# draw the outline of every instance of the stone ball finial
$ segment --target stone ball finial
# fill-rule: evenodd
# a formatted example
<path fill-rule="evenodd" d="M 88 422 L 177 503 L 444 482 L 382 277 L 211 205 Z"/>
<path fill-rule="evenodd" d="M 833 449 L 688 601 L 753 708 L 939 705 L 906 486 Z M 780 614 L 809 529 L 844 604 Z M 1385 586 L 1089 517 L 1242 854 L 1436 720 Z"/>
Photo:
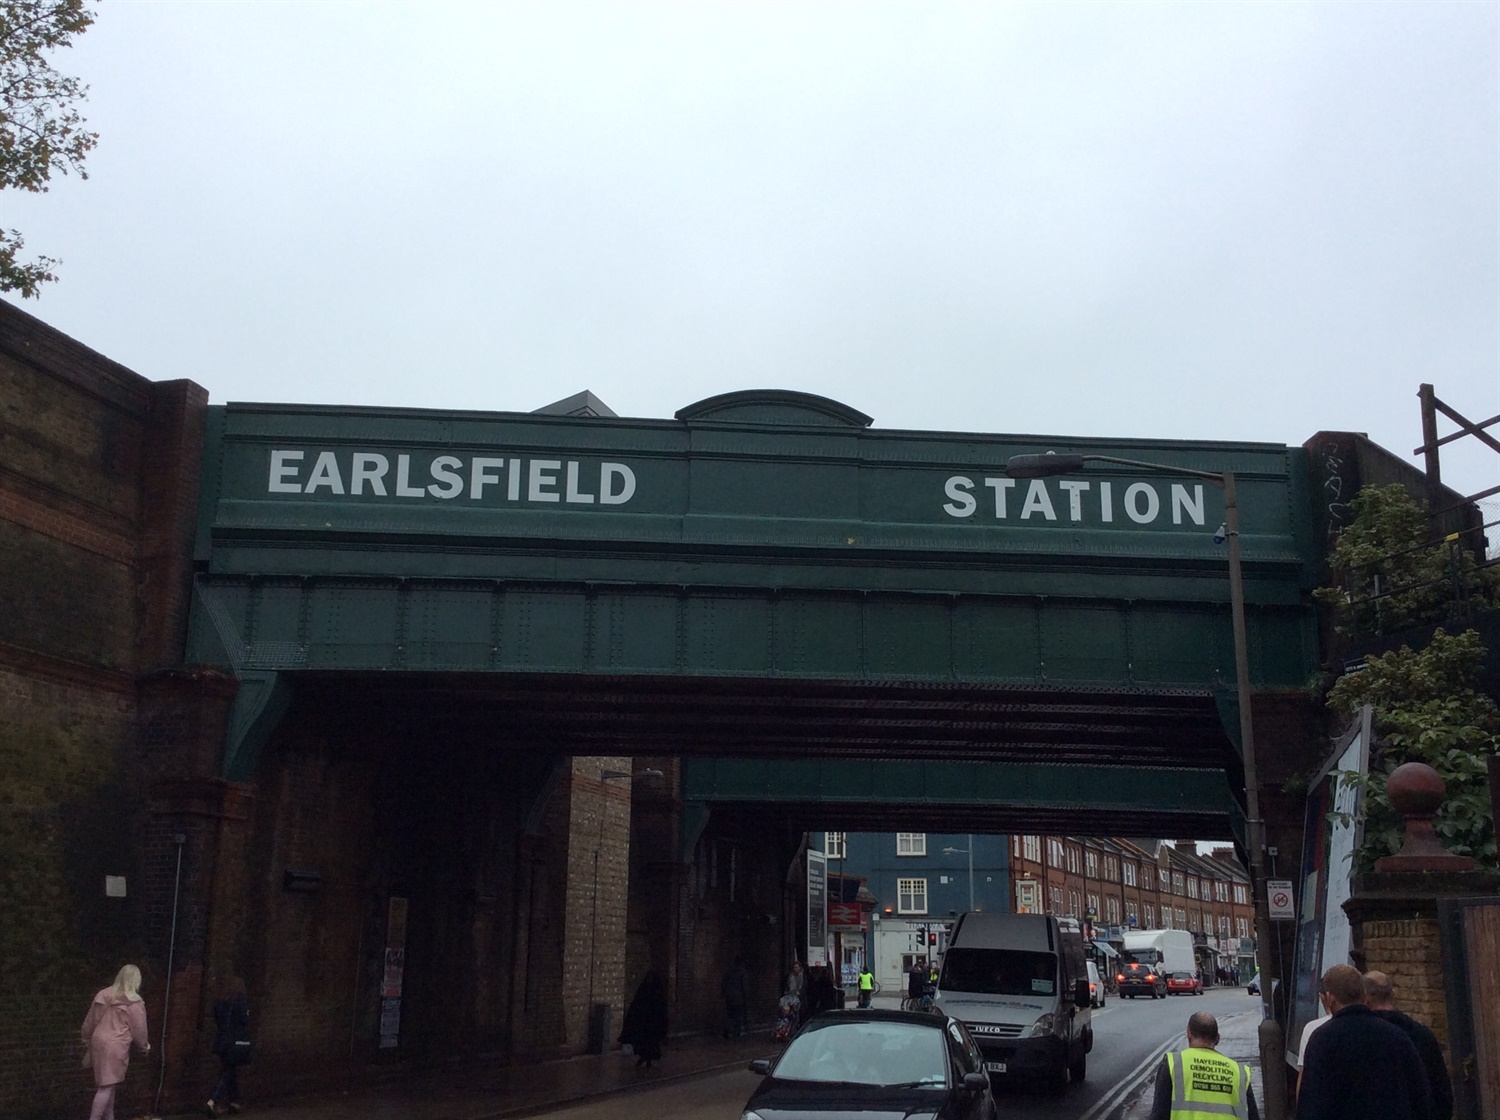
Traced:
<path fill-rule="evenodd" d="M 1383 857 L 1375 862 L 1376 872 L 1412 871 L 1423 872 L 1472 870 L 1475 862 L 1469 857 L 1453 855 L 1443 848 L 1434 831 L 1433 819 L 1445 800 L 1446 783 L 1434 768 L 1422 762 L 1409 762 L 1397 767 L 1388 778 L 1386 790 L 1391 804 L 1406 820 L 1406 831 L 1401 851 L 1395 855 Z"/>

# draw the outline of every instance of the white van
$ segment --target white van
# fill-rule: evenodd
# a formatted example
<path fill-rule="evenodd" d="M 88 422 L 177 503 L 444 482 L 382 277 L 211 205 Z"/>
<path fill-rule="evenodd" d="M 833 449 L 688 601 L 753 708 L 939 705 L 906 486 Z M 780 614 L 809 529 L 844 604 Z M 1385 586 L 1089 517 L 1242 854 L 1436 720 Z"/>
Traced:
<path fill-rule="evenodd" d="M 1039 1077 L 1061 1092 L 1071 1080 L 1082 1081 L 1086 1074 L 1086 1055 L 1093 1049 L 1089 984 L 1081 932 L 1076 922 L 1044 915 L 970 912 L 960 916 L 952 931 L 941 969 L 936 1002 L 941 1010 L 964 1022 L 983 1054 L 986 1069 L 993 1075 Z"/>

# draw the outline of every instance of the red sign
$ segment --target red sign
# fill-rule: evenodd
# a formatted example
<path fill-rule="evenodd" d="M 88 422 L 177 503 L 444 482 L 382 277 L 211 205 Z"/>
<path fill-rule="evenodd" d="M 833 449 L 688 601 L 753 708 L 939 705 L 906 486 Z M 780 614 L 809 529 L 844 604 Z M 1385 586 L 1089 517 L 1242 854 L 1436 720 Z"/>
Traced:
<path fill-rule="evenodd" d="M 864 912 L 858 904 L 854 903 L 830 902 L 828 909 L 828 923 L 831 928 L 864 930 L 865 926 Z"/>

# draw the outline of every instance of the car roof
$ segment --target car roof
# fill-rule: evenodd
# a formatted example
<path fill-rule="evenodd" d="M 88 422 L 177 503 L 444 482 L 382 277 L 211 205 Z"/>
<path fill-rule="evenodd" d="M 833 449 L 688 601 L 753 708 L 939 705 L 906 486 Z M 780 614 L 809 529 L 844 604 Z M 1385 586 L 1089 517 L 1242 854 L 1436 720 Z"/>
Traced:
<path fill-rule="evenodd" d="M 851 1022 L 856 1023 L 876 1021 L 900 1022 L 941 1029 L 949 1020 L 950 1016 L 925 1012 L 912 1012 L 883 1008 L 831 1010 L 818 1013 L 809 1020 L 807 1026 L 822 1025 L 831 1025 L 841 1022 Z"/>

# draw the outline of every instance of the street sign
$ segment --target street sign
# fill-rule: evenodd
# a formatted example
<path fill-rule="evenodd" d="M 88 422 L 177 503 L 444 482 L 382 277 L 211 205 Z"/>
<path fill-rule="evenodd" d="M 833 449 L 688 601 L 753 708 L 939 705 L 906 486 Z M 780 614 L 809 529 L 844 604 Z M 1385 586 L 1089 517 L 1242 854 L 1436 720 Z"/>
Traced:
<path fill-rule="evenodd" d="M 1295 920 L 1293 885 L 1292 880 L 1267 880 L 1269 918 L 1274 921 L 1288 921 Z"/>

